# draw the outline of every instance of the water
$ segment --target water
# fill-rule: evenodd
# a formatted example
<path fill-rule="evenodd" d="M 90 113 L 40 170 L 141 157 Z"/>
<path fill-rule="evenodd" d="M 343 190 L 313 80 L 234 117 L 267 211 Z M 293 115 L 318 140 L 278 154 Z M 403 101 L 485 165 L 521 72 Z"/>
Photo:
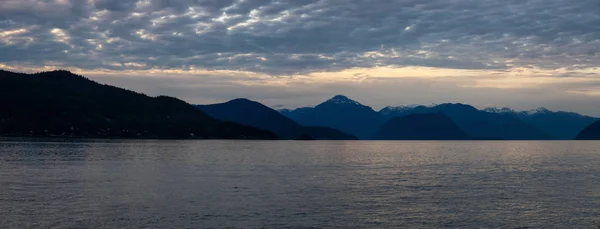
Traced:
<path fill-rule="evenodd" d="M 600 142 L 574 142 L 566 141 L 548 142 L 523 141 L 457 142 L 301 141 L 98 141 L 76 142 L 14 142 L 0 142 L 0 227 L 5 228 L 519 228 L 596 228 L 600 223 Z"/>

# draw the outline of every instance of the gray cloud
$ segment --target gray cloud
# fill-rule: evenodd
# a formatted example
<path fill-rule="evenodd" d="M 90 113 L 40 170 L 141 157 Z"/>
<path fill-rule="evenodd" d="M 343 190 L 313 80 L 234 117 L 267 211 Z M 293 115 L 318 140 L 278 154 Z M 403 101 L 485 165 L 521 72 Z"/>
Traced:
<path fill-rule="evenodd" d="M 593 0 L 568 1 L 564 0 L 508 0 L 504 1 L 486 0 L 429 1 L 409 0 L 356 1 L 338 0 L 196 0 L 192 1 L 174 0 L 119 1 L 113 0 L 65 1 L 3 0 L 0 4 L 0 31 L 26 30 L 26 32 L 0 37 L 0 62 L 39 65 L 51 63 L 67 67 L 119 69 L 138 69 L 199 68 L 256 71 L 275 75 L 301 72 L 330 71 L 353 67 L 369 67 L 377 65 L 422 66 L 468 69 L 501 69 L 509 67 L 503 62 L 510 59 L 512 66 L 531 66 L 548 69 L 566 68 L 577 69 L 600 66 L 600 2 Z M 377 52 L 385 55 L 365 56 L 364 52 Z M 57 37 L 56 28 L 65 33 L 63 38 Z"/>

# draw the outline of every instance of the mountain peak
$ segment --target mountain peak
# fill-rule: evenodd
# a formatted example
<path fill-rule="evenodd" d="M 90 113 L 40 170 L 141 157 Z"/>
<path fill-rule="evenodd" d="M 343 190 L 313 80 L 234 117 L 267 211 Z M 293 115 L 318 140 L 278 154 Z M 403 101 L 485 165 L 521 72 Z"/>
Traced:
<path fill-rule="evenodd" d="M 430 108 L 438 106 L 438 104 L 432 103 L 428 104 L 413 104 L 405 105 L 391 106 L 387 106 L 382 109 L 382 110 L 395 111 L 405 111 L 417 108 L 418 107 L 423 107 Z"/>
<path fill-rule="evenodd" d="M 330 99 L 343 99 L 348 100 L 350 99 L 346 96 L 341 94 L 339 94 L 334 96 Z"/>
<path fill-rule="evenodd" d="M 244 103 L 255 102 L 248 99 L 244 98 L 238 98 L 231 100 L 226 103 Z"/>
<path fill-rule="evenodd" d="M 77 75 L 68 70 L 61 69 L 57 70 L 47 71 L 35 73 L 36 74 L 43 74 L 60 75 Z"/>
<path fill-rule="evenodd" d="M 551 111 L 544 107 L 538 107 L 538 108 L 531 110 L 525 112 L 530 115 L 536 114 L 540 114 L 551 113 Z"/>
<path fill-rule="evenodd" d="M 247 107 L 249 109 L 255 109 L 260 108 L 258 107 L 265 109 L 263 108 L 271 109 L 266 106 L 258 102 L 245 98 L 238 98 L 231 100 L 221 104 L 227 104 L 235 106 Z M 212 104 L 215 105 L 217 104 Z"/>
<path fill-rule="evenodd" d="M 406 105 L 402 106 L 387 106 L 379 111 L 380 113 L 384 114 L 388 114 L 396 112 L 402 112 L 409 111 L 416 108 L 416 107 L 420 105 Z"/>
<path fill-rule="evenodd" d="M 38 76 L 47 77 L 51 78 L 55 80 L 59 79 L 62 80 L 72 80 L 74 79 L 88 81 L 92 82 L 89 79 L 81 75 L 79 75 L 67 70 L 54 70 L 52 71 L 48 71 L 35 73 L 30 75 Z"/>
<path fill-rule="evenodd" d="M 341 95 L 336 95 L 330 99 L 325 102 L 325 103 L 336 104 L 347 104 L 362 105 L 356 101 L 349 98 L 345 96 L 340 94 Z"/>
<path fill-rule="evenodd" d="M 435 107 L 435 108 L 448 109 L 456 109 L 474 111 L 480 111 L 471 105 L 460 103 L 443 103 L 436 106 Z"/>

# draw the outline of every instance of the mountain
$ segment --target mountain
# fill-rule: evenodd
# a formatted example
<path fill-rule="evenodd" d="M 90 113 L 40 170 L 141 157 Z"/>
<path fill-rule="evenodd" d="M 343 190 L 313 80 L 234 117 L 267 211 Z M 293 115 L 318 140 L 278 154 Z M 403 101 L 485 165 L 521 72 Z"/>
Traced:
<path fill-rule="evenodd" d="M 584 128 L 575 138 L 577 140 L 600 140 L 600 121 L 595 121 L 595 122 Z"/>
<path fill-rule="evenodd" d="M 257 102 L 252 101 L 245 99 L 235 99 L 225 103 L 206 105 L 196 105 L 196 108 L 217 119 L 234 122 L 270 131 L 286 139 L 291 139 L 297 137 L 302 131 L 303 127 L 294 121 L 282 115 L 278 112 Z"/>
<path fill-rule="evenodd" d="M 342 95 L 337 95 L 313 108 L 301 108 L 293 110 L 281 110 L 280 112 L 287 117 L 305 126 L 324 126 L 340 130 L 353 135 L 361 139 L 370 139 L 376 132 L 384 121 L 381 116 L 370 107 L 361 104 Z"/>
<path fill-rule="evenodd" d="M 315 139 L 320 140 L 357 140 L 359 139 L 355 136 L 348 134 L 336 129 L 328 127 L 312 126 L 307 126 L 303 128 L 303 133 Z"/>
<path fill-rule="evenodd" d="M 515 111 L 509 108 L 486 108 L 484 111 L 515 117 L 528 124 L 558 139 L 572 139 L 583 129 L 598 119 L 593 117 L 583 115 L 571 112 L 559 111 L 551 111 L 543 107 L 527 111 Z"/>
<path fill-rule="evenodd" d="M 197 105 L 196 107 L 213 117 L 221 120 L 234 122 L 270 131 L 285 139 L 305 139 L 309 137 L 319 140 L 355 140 L 355 137 L 334 129 L 323 127 L 305 127 L 276 111 L 260 103 L 246 99 L 235 99 L 228 102 L 218 104 L 206 105 Z"/>
<path fill-rule="evenodd" d="M 107 138 L 163 138 L 184 139 L 188 138 L 203 139 L 277 139 L 276 135 L 270 132 L 229 122 L 224 122 L 213 118 L 192 106 L 178 99 L 165 96 L 153 97 L 108 85 L 103 85 L 67 71 L 57 71 L 28 74 L 0 71 L 0 131 L 1 136 L 53 136 Z"/>
<path fill-rule="evenodd" d="M 412 105 L 398 106 L 388 106 L 382 109 L 378 112 L 381 115 L 386 119 L 397 116 L 398 114 L 403 115 L 407 115 L 405 114 L 410 113 L 415 109 L 426 109 L 437 106 L 438 104 L 423 105 L 413 104 Z"/>
<path fill-rule="evenodd" d="M 511 113 L 515 113 L 517 112 L 512 109 L 507 107 L 498 108 L 493 107 L 487 108 L 486 108 L 482 110 L 490 113 L 505 114 Z"/>
<path fill-rule="evenodd" d="M 436 113 L 442 113 L 446 115 L 450 118 L 463 130 L 471 137 L 475 139 L 490 139 L 513 140 L 531 140 L 552 139 L 554 138 L 538 129 L 526 123 L 515 117 L 494 113 L 479 110 L 472 106 L 458 103 L 454 104 L 450 103 L 446 103 L 430 107 L 424 106 L 417 106 L 410 108 L 405 108 L 399 109 L 392 107 L 387 107 L 379 111 L 382 116 L 387 119 L 400 116 L 405 116 L 411 114 Z"/>
<path fill-rule="evenodd" d="M 462 130 L 447 116 L 442 113 L 424 113 L 422 114 L 411 114 L 399 117 L 393 117 L 384 124 L 375 138 L 383 140 L 466 140 L 471 138 Z"/>

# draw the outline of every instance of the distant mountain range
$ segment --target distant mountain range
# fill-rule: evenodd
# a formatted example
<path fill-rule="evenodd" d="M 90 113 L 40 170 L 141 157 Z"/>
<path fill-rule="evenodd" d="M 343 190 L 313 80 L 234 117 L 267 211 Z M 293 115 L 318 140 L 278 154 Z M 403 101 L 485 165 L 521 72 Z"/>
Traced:
<path fill-rule="evenodd" d="M 183 101 L 165 96 L 151 97 L 131 91 L 107 85 L 102 85 L 83 77 L 67 71 L 44 72 L 35 74 L 23 74 L 4 71 L 0 71 L 0 136 L 57 137 L 123 138 L 191 139 L 278 139 L 276 135 L 268 131 L 241 125 L 236 123 L 217 120 Z"/>
<path fill-rule="evenodd" d="M 479 110 L 472 106 L 464 104 L 453 104 L 447 103 L 430 107 L 422 106 L 417 106 L 411 109 L 395 109 L 388 107 L 381 110 L 380 113 L 387 118 L 412 114 L 435 113 L 443 113 L 449 117 L 462 129 L 471 137 L 477 139 L 529 140 L 550 139 L 554 139 L 554 137 L 544 133 L 536 128 L 531 126 L 516 118 L 483 111 Z"/>
<path fill-rule="evenodd" d="M 578 114 L 577 113 L 560 111 L 554 112 L 542 107 L 528 111 L 515 111 L 509 108 L 503 107 L 505 108 L 486 108 L 484 111 L 510 116 L 518 119 L 558 139 L 572 139 L 587 126 L 599 119 L 596 118 Z"/>
<path fill-rule="evenodd" d="M 527 112 L 517 112 L 507 108 L 488 108 L 481 110 L 466 104 L 453 104 L 449 103 L 429 106 L 419 105 L 392 107 L 387 107 L 377 112 L 371 108 L 342 95 L 337 95 L 313 108 L 308 107 L 292 110 L 286 109 L 280 110 L 281 113 L 303 125 L 318 125 L 336 128 L 357 136 L 362 139 L 379 139 L 383 138 L 381 134 L 382 129 L 390 130 L 389 125 L 394 125 L 388 121 L 395 117 L 402 117 L 414 114 L 424 114 L 441 113 L 450 118 L 470 139 L 493 140 L 543 140 L 572 139 L 584 128 L 594 122 L 596 118 L 569 112 L 553 112 L 543 108 Z M 426 120 L 429 119 L 440 119 L 436 116 L 416 118 L 420 122 L 433 122 L 437 120 Z M 414 124 L 418 126 L 425 126 L 425 124 Z"/>
<path fill-rule="evenodd" d="M 196 107 L 215 118 L 226 121 L 236 122 L 245 125 L 270 131 L 285 139 L 305 139 L 328 140 L 357 140 L 356 137 L 342 132 L 333 128 L 325 127 L 303 126 L 274 110 L 260 103 L 246 99 L 235 99 L 225 103 L 206 105 L 196 105 Z"/>
<path fill-rule="evenodd" d="M 103 85 L 67 71 L 57 71 L 28 74 L 0 71 L 0 136 L 126 138 L 190 139 L 285 139 L 308 140 L 348 140 L 363 139 L 386 140 L 464 140 L 468 139 L 483 140 L 509 140 L 600 139 L 600 121 L 596 118 L 569 112 L 556 112 L 541 108 L 530 111 L 515 111 L 509 108 L 488 108 L 480 110 L 466 104 L 415 105 L 383 108 L 380 112 L 342 95 L 337 95 L 314 107 L 308 107 L 291 110 L 286 109 L 277 111 L 257 102 L 246 99 L 235 99 L 225 103 L 193 106 L 181 100 L 165 96 L 153 97 L 108 85 Z"/>

